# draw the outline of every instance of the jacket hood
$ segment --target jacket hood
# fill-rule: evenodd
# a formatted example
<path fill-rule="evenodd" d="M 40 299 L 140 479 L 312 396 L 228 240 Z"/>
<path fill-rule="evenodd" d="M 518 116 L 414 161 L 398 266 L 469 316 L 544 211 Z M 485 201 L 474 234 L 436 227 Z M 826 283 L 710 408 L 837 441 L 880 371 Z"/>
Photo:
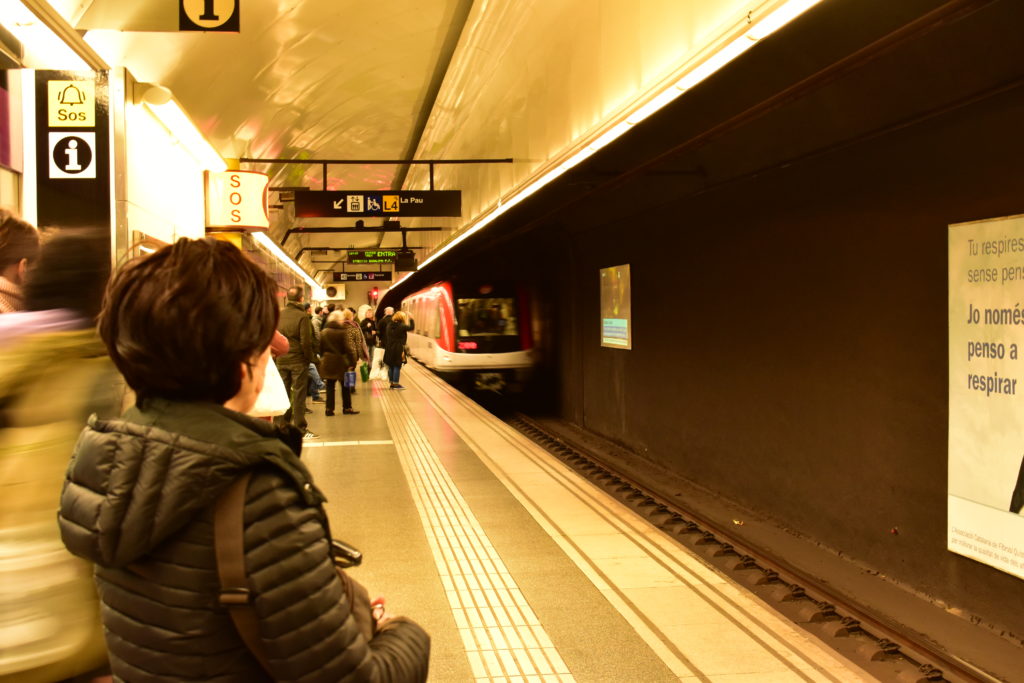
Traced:
<path fill-rule="evenodd" d="M 93 415 L 78 442 L 62 498 L 60 527 L 65 544 L 73 553 L 106 567 L 122 567 L 138 560 L 209 507 L 243 471 L 264 465 L 273 467 L 295 482 L 308 504 L 315 505 L 325 500 L 311 484 L 309 475 L 297 457 L 302 435 L 212 404 L 146 400 L 142 409 L 132 408 L 119 420 L 100 420 Z M 284 441 L 294 442 L 295 452 Z"/>

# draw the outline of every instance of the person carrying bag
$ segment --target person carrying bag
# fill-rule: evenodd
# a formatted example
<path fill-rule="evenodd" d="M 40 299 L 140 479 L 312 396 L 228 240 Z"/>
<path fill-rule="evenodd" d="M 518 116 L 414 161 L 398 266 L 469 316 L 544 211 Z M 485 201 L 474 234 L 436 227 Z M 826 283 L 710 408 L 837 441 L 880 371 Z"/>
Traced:
<path fill-rule="evenodd" d="M 302 432 L 291 424 L 278 425 L 246 415 L 262 389 L 273 332 L 277 328 L 276 283 L 232 244 L 211 239 L 182 240 L 126 265 L 111 281 L 97 326 L 105 348 L 137 398 L 120 418 L 91 418 L 77 441 L 61 494 L 58 522 L 62 541 L 69 551 L 94 563 L 112 672 L 116 680 L 174 681 L 386 681 L 416 683 L 427 679 L 431 638 L 416 622 L 403 617 L 364 619 L 372 609 L 367 596 L 337 570 L 324 498 L 299 456 L 303 447 Z M 232 556 L 241 572 L 222 591 L 215 517 L 220 504 L 234 511 Z M 241 608 L 255 625 L 245 637 L 232 619 Z M 165 298 L 172 283 L 176 296 Z M 250 635 L 259 643 L 246 646 Z"/>

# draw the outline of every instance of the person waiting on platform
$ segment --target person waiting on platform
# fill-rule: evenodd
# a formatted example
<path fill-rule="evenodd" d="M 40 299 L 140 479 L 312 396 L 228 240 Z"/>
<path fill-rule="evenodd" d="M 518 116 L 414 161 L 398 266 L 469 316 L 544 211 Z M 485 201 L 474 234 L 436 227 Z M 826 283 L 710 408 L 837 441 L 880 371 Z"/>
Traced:
<path fill-rule="evenodd" d="M 309 378 L 309 366 L 315 359 L 312 325 L 309 317 L 305 312 L 303 304 L 303 290 L 299 287 L 292 287 L 287 290 L 287 302 L 280 314 L 279 331 L 289 340 L 289 351 L 276 359 L 276 364 L 291 399 L 291 407 L 280 420 L 284 422 L 290 421 L 303 432 L 304 438 L 314 439 L 319 437 L 307 430 L 306 409 L 306 400 Z"/>
<path fill-rule="evenodd" d="M 368 361 L 368 355 L 361 330 L 355 322 L 353 313 L 348 309 L 334 311 L 330 314 L 322 336 L 324 353 L 323 360 L 324 376 L 327 384 L 326 408 L 325 415 L 330 416 L 334 415 L 335 401 L 335 383 L 341 381 L 342 408 L 344 414 L 359 414 L 357 410 L 353 409 L 351 396 L 354 382 L 350 385 L 343 381 L 346 373 L 352 373 L 349 378 L 354 380 L 355 367 L 360 360 Z"/>
<path fill-rule="evenodd" d="M 21 288 L 25 280 L 28 269 L 39 253 L 39 234 L 36 228 L 4 209 L 0 209 L 0 313 L 8 313 L 22 310 L 24 306 Z"/>
<path fill-rule="evenodd" d="M 429 636 L 411 620 L 374 613 L 365 592 L 335 566 L 323 497 L 300 458 L 303 434 L 291 424 L 276 425 L 245 415 L 259 394 L 278 316 L 275 282 L 233 245 L 218 240 L 183 240 L 127 265 L 111 281 L 97 328 L 111 358 L 137 396 L 135 404 L 119 419 L 90 419 L 75 448 L 60 501 L 59 524 L 64 543 L 71 552 L 94 562 L 113 677 L 129 681 L 424 681 L 428 668 Z M 218 576 L 230 568 L 242 575 L 233 582 Z"/>
<path fill-rule="evenodd" d="M 400 375 L 403 364 L 407 361 L 406 354 L 407 333 L 414 328 L 413 321 L 402 310 L 393 314 L 386 330 L 386 336 L 384 362 L 387 366 L 391 389 L 405 389 L 400 383 Z"/>

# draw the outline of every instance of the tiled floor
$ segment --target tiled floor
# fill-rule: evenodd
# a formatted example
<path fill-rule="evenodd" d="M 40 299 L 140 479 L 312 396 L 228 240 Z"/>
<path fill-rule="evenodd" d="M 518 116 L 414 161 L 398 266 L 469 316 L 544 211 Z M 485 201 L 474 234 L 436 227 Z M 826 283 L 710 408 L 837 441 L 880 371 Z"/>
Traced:
<path fill-rule="evenodd" d="M 382 382 L 363 386 L 356 398 L 361 415 L 325 417 L 316 403 L 309 427 L 322 435 L 303 455 L 330 501 L 328 507 L 335 533 L 363 550 L 367 559 L 356 578 L 387 595 L 389 609 L 408 614 L 426 627 L 433 637 L 431 681 L 843 681 L 872 680 L 869 676 L 778 616 L 768 607 L 567 467 L 412 363 L 402 372 L 407 391 L 389 391 Z"/>

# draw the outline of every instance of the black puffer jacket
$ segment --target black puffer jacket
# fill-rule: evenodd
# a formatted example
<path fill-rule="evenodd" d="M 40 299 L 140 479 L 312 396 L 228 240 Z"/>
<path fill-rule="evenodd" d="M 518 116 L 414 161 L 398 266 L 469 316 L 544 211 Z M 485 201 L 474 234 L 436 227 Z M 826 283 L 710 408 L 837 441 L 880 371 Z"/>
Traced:
<path fill-rule="evenodd" d="M 218 583 L 213 545 L 213 502 L 243 471 L 253 470 L 244 509 L 246 567 L 265 648 L 277 681 L 420 681 L 426 679 L 429 638 L 416 623 L 400 618 L 386 623 L 367 644 L 355 623 L 346 594 L 332 564 L 323 499 L 300 460 L 282 437 L 299 448 L 298 432 L 277 432 L 275 427 L 216 405 L 153 400 L 111 422 L 92 419 L 80 437 L 62 496 L 59 522 L 64 543 L 73 553 L 94 561 L 114 677 L 127 681 L 257 681 L 269 679 L 238 636 L 228 614 L 217 603 Z"/>

